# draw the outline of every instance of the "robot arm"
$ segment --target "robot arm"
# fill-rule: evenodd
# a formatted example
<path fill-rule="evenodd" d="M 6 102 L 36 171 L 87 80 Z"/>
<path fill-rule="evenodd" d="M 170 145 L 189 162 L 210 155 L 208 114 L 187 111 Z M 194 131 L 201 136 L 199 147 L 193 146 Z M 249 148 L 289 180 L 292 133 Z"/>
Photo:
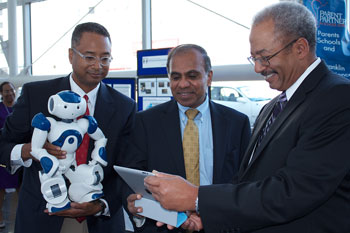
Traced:
<path fill-rule="evenodd" d="M 35 115 L 32 120 L 32 127 L 34 127 L 34 130 L 32 138 L 32 147 L 33 149 L 42 148 L 47 138 L 48 132 L 49 131 L 51 127 L 51 123 L 50 122 L 42 113 L 39 113 Z M 37 159 L 40 159 L 40 157 L 37 157 L 34 155 Z"/>
<path fill-rule="evenodd" d="M 102 167 L 107 165 L 107 160 L 105 147 L 107 142 L 107 140 L 101 130 L 98 126 L 96 120 L 91 116 L 85 116 L 77 121 L 77 122 L 82 131 L 88 133 L 91 139 L 93 139 L 95 142 L 94 148 L 91 154 L 92 160 L 87 164 L 81 164 L 77 166 L 75 170 L 71 170 L 64 175 L 70 180 L 69 195 L 70 199 L 74 201 L 79 203 L 88 202 L 99 199 L 103 196 L 103 187 L 101 183 L 104 177 L 104 173 Z"/>
<path fill-rule="evenodd" d="M 92 161 L 89 162 L 93 164 L 99 163 L 103 166 L 107 166 L 107 156 L 105 147 L 107 143 L 107 140 L 104 135 L 100 128 L 98 128 L 98 126 L 97 122 L 94 117 L 90 116 L 84 116 L 89 122 L 89 124 L 87 132 L 92 139 L 96 141 L 95 142 L 94 148 L 91 155 Z"/>
<path fill-rule="evenodd" d="M 32 149 L 31 153 L 35 158 L 39 160 L 43 169 L 44 173 L 51 177 L 52 176 L 57 172 L 59 165 L 57 158 L 49 154 L 43 147 L 47 139 L 48 133 L 48 132 L 51 128 L 51 123 L 48 118 L 47 118 L 41 113 L 39 113 L 34 116 L 32 121 L 32 125 L 34 128 L 31 144 L 32 144 Z"/>

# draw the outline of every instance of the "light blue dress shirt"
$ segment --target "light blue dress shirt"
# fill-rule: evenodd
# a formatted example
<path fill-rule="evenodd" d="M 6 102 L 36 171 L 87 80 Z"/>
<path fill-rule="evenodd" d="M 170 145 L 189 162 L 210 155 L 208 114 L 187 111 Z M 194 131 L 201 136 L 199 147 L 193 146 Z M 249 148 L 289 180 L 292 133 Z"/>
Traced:
<path fill-rule="evenodd" d="M 195 118 L 194 121 L 198 128 L 199 136 L 199 155 L 200 181 L 200 185 L 208 185 L 212 184 L 213 176 L 213 140 L 212 131 L 211 116 L 209 106 L 209 101 L 207 95 L 205 101 L 201 105 L 196 108 L 199 112 Z M 182 105 L 178 103 L 180 121 L 181 133 L 183 139 L 183 133 L 188 119 L 185 113 L 189 108 Z"/>

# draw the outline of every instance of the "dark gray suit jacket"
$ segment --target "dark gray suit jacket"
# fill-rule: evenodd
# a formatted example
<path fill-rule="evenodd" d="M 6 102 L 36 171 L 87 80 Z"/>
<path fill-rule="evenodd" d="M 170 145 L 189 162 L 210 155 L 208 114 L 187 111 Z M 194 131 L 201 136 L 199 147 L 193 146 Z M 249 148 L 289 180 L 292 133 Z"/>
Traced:
<path fill-rule="evenodd" d="M 257 149 L 253 160 L 248 164 L 251 155 L 260 132 L 272 111 L 276 98 L 264 107 L 259 116 L 250 142 L 239 171 L 239 183 L 235 185 L 220 185 L 199 187 L 199 205 L 202 222 L 207 233 L 227 232 L 292 233 L 298 232 L 309 233 L 343 233 L 350 232 L 350 161 L 349 157 L 350 141 L 350 82 L 330 72 L 323 61 L 309 74 L 293 95 L 268 132 Z"/>
<path fill-rule="evenodd" d="M 89 233 L 101 233 L 121 230 L 124 225 L 120 209 L 121 205 L 120 186 L 116 173 L 113 169 L 113 164 L 121 164 L 121 156 L 124 152 L 134 119 L 136 107 L 135 102 L 106 85 L 102 82 L 98 91 L 94 114 L 99 126 L 108 140 L 106 148 L 107 154 L 108 166 L 104 168 L 104 179 L 102 183 L 106 201 L 108 202 L 112 218 L 102 217 L 88 217 Z M 28 83 L 23 86 L 21 95 L 15 105 L 13 114 L 9 116 L 1 134 L 0 148 L 1 162 L 10 168 L 10 154 L 14 146 L 21 143 L 30 143 L 33 129 L 31 126 L 31 121 L 34 115 L 41 111 L 46 116 L 54 117 L 48 113 L 47 105 L 48 97 L 62 90 L 70 90 L 69 76 L 52 80 Z M 43 212 L 45 208 L 46 202 L 43 198 L 40 189 L 41 186 L 39 181 L 38 172 L 41 168 L 40 163 L 34 161 L 30 167 L 24 169 L 24 174 L 16 216 L 15 233 L 59 233 L 63 222 L 63 217 L 51 216 Z M 93 140 L 90 140 L 90 144 L 88 158 L 90 161 L 90 154 L 93 148 Z M 119 214 L 119 218 L 114 216 Z"/>
<path fill-rule="evenodd" d="M 154 107 L 150 109 L 136 114 L 135 129 L 133 134 L 132 151 L 128 156 L 132 160 L 127 166 L 150 171 L 155 170 L 162 172 L 179 175 L 186 178 L 183 154 L 179 114 L 178 106 L 176 101 L 172 100 L 163 104 Z M 213 140 L 213 183 L 215 184 L 232 182 L 234 176 L 238 171 L 239 165 L 243 154 L 247 146 L 250 136 L 250 125 L 247 116 L 237 111 L 219 104 L 209 101 L 210 114 L 211 114 Z M 154 221 L 148 220 L 146 224 L 150 224 L 149 229 L 144 229 L 144 232 L 155 232 L 156 227 Z M 169 231 L 164 227 L 156 230 L 158 232 L 167 232 Z"/>

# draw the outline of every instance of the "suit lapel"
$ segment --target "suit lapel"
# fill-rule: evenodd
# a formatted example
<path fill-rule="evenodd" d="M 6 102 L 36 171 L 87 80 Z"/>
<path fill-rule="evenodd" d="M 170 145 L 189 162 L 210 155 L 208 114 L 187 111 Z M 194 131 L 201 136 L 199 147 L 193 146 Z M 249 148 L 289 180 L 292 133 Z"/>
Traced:
<path fill-rule="evenodd" d="M 293 112 L 300 104 L 304 102 L 306 96 L 305 93 L 301 93 L 290 100 L 289 100 L 283 111 L 279 114 L 278 118 L 274 121 L 270 128 L 268 133 L 266 135 L 261 142 L 261 144 L 256 149 L 255 154 L 251 162 L 248 167 L 255 162 L 255 161 L 261 154 L 261 153 L 271 140 L 278 131 L 283 124 Z"/>
<path fill-rule="evenodd" d="M 99 125 L 100 126 L 104 127 L 108 126 L 108 123 L 112 120 L 113 114 L 116 110 L 116 109 L 111 107 L 113 102 L 113 101 L 112 97 L 108 93 L 106 85 L 102 82 L 101 83 L 101 84 L 97 94 L 97 96 L 95 108 L 94 117 L 97 121 Z"/>
<path fill-rule="evenodd" d="M 251 162 L 248 164 L 250 157 L 252 153 L 261 130 L 264 127 L 267 120 L 271 113 L 273 106 L 279 97 L 274 98 L 268 105 L 266 111 L 262 111 L 261 115 L 261 121 L 259 115 L 256 131 L 255 129 L 247 150 L 244 157 L 244 165 L 240 169 L 239 177 L 244 176 L 252 165 L 262 153 L 264 149 L 272 139 L 277 132 L 282 129 L 283 123 L 287 121 L 293 114 L 298 108 L 300 106 L 304 103 L 308 93 L 314 89 L 318 84 L 327 71 L 325 64 L 322 61 L 305 79 L 301 84 L 288 102 L 284 109 L 272 125 L 269 131 L 263 139 L 260 144 L 258 148 L 256 148 L 255 154 Z M 308 106 L 305 105 L 304 108 Z"/>
<path fill-rule="evenodd" d="M 107 129 L 108 127 L 108 123 L 112 121 L 111 117 L 112 118 L 116 109 L 112 108 L 113 99 L 112 98 L 108 93 L 106 86 L 102 81 L 101 84 L 97 94 L 96 102 L 95 106 L 94 117 L 96 120 L 100 129 L 104 132 L 106 127 Z M 94 146 L 94 144 L 93 140 L 90 140 L 89 147 L 88 160 L 90 160 L 91 156 L 91 152 Z"/>
<path fill-rule="evenodd" d="M 213 183 L 218 183 L 221 177 L 220 177 L 222 173 L 222 168 L 224 164 L 224 158 L 226 154 L 225 152 L 225 148 L 226 142 L 229 137 L 227 135 L 228 133 L 226 125 L 227 125 L 227 119 L 226 119 L 224 114 L 217 109 L 215 105 L 211 100 L 209 103 L 211 118 L 212 129 L 213 139 Z"/>
<path fill-rule="evenodd" d="M 246 169 L 248 165 L 248 163 L 256 145 L 256 143 L 260 135 L 260 133 L 267 121 L 272 112 L 273 107 L 276 102 L 278 99 L 278 97 L 276 97 L 264 106 L 259 115 L 256 121 L 251 138 L 241 164 L 238 175 L 239 174 L 240 176 Z"/>
<path fill-rule="evenodd" d="M 164 134 L 167 145 L 171 154 L 168 158 L 173 160 L 173 163 L 177 170 L 179 175 L 185 178 L 186 174 L 184 164 L 184 162 L 181 135 L 179 112 L 177 104 L 174 100 L 171 100 L 168 105 L 168 106 L 162 113 L 160 117 L 160 122 L 163 129 Z"/>
<path fill-rule="evenodd" d="M 58 87 L 56 87 L 58 91 L 57 92 L 64 90 L 71 90 L 70 83 L 69 84 L 69 79 L 70 75 L 69 75 L 66 77 L 62 78 L 62 79 L 59 85 L 56 86 Z"/>

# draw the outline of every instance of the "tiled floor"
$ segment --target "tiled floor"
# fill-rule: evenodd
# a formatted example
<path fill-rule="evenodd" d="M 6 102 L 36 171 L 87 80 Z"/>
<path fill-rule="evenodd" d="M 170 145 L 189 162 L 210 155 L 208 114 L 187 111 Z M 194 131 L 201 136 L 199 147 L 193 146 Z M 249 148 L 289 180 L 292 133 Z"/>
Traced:
<path fill-rule="evenodd" d="M 14 231 L 14 226 L 15 216 L 17 204 L 18 196 L 16 192 L 12 192 L 10 193 L 6 193 L 5 195 L 5 199 L 2 211 L 3 213 L 3 217 L 6 225 L 5 228 L 1 228 L 0 231 L 0 233 L 13 233 Z"/>

